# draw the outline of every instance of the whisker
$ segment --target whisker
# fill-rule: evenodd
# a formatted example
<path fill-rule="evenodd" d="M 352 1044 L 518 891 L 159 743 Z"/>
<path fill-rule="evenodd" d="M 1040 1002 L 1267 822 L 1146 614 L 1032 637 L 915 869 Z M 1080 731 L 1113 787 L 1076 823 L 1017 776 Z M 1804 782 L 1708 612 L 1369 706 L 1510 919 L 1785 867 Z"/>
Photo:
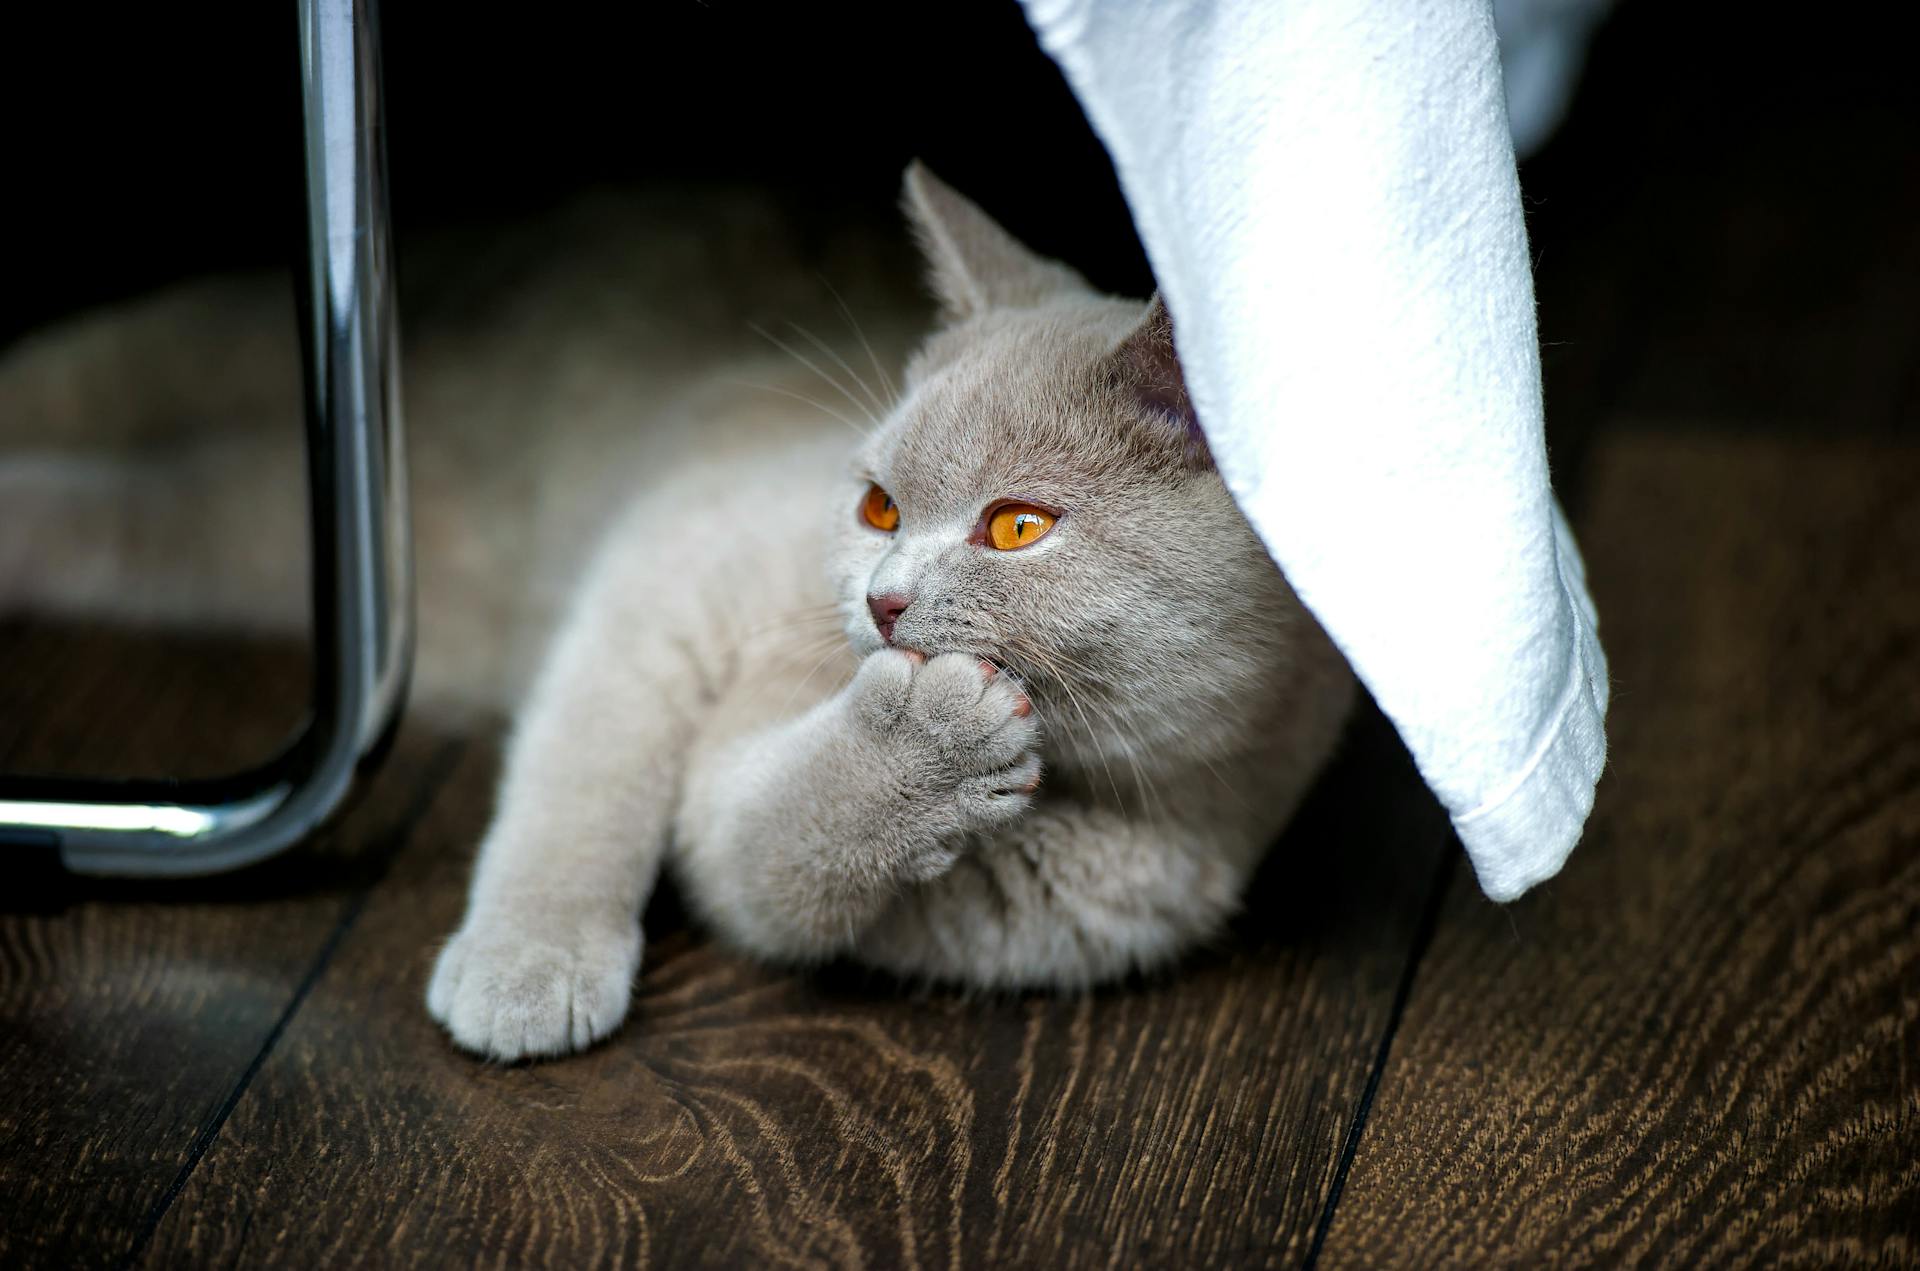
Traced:
<path fill-rule="evenodd" d="M 853 313 L 839 291 L 835 288 L 823 273 L 818 273 L 819 279 L 833 297 L 842 314 L 865 350 L 882 385 L 887 391 L 890 407 L 898 404 L 900 395 L 889 374 L 878 358 Z"/>
<path fill-rule="evenodd" d="M 1116 804 L 1122 811 L 1126 810 L 1127 801 L 1121 790 L 1105 749 L 1093 739 L 1095 728 L 1088 711 L 1070 687 L 1063 680 L 1060 686 L 1066 693 L 1069 706 L 1079 717 L 1088 737 L 1088 743 L 1095 747 L 1093 753 L 1100 763 L 1114 796 Z M 1081 750 L 1081 758 L 1084 763 L 1084 750 Z"/>
<path fill-rule="evenodd" d="M 837 653 L 842 652 L 845 648 L 843 643 L 829 648 L 815 660 L 806 672 L 794 686 L 776 713 L 784 718 L 791 708 L 795 699 L 825 664 Z"/>
<path fill-rule="evenodd" d="M 881 421 L 873 415 L 870 408 L 834 377 L 829 375 L 801 352 L 769 331 L 755 323 L 749 323 L 749 328 L 787 354 L 826 383 L 833 387 L 877 427 Z"/>
<path fill-rule="evenodd" d="M 841 606 L 831 601 L 776 612 L 766 616 L 764 624 L 747 628 L 745 633 L 749 634 L 788 622 L 809 622 L 839 618 Z"/>
<path fill-rule="evenodd" d="M 855 385 L 859 387 L 878 412 L 884 414 L 888 408 L 871 387 L 859 374 L 838 352 L 812 332 L 790 320 L 787 325 L 795 332 L 807 340 L 829 358 L 852 379 Z"/>
<path fill-rule="evenodd" d="M 774 714 L 779 719 L 789 718 L 794 701 L 818 672 L 835 656 L 849 652 L 846 643 L 837 636 L 796 643 L 781 651 L 778 665 L 796 667 L 804 664 L 807 668 L 800 678 L 792 682 L 788 695 Z M 753 706 L 757 707 L 764 703 L 781 684 L 789 682 L 786 675 L 763 676 L 748 701 Z"/>
<path fill-rule="evenodd" d="M 1109 720 L 1109 724 L 1118 734 L 1123 746 L 1122 754 L 1133 773 L 1135 783 L 1141 794 L 1143 802 L 1142 813 L 1146 819 L 1165 822 L 1169 819 L 1164 794 L 1157 784 L 1148 778 L 1140 765 L 1138 754 L 1143 745 L 1138 732 L 1116 717 Z M 1145 809 L 1145 800 L 1150 796 L 1154 806 L 1152 810 Z"/>
<path fill-rule="evenodd" d="M 1194 756 L 1208 771 L 1235 802 L 1244 809 L 1249 809 L 1253 806 L 1239 789 L 1232 785 L 1213 762 L 1202 755 Z"/>
<path fill-rule="evenodd" d="M 1039 665 L 1045 674 L 1046 688 L 1058 688 L 1064 696 L 1066 706 L 1077 715 L 1090 743 L 1096 730 L 1089 713 L 1056 661 L 1057 653 L 1043 649 L 1029 641 L 1016 639 L 1008 641 L 1008 648 L 1024 658 Z M 1124 811 L 1126 802 L 1105 751 L 1096 744 L 1093 753 L 1100 763 L 1117 805 Z M 1072 745 L 1078 760 L 1084 765 L 1085 751 L 1075 738 L 1062 737 Z M 1043 688 L 1042 695 L 1049 696 Z"/>
<path fill-rule="evenodd" d="M 822 637 L 826 635 L 844 636 L 839 614 L 822 614 L 773 620 L 742 630 L 737 638 L 742 642 L 771 637 L 797 636 Z"/>
<path fill-rule="evenodd" d="M 871 435 L 871 429 L 862 427 L 837 410 L 807 395 L 781 387 L 743 380 L 734 379 L 730 381 L 741 386 L 777 394 L 802 402 L 817 409 L 838 421 L 863 440 Z"/>

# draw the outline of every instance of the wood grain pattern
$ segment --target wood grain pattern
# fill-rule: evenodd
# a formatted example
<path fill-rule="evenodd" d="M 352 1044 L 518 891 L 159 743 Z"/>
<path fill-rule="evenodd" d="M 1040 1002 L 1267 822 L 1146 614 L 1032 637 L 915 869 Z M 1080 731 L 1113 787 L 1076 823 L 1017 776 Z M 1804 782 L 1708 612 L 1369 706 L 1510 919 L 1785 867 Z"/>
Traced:
<path fill-rule="evenodd" d="M 0 1266 L 93 1266 L 120 1262 L 180 1175 L 295 998 L 316 959 L 369 877 L 384 842 L 400 831 L 438 745 L 419 735 L 397 747 L 388 780 L 334 829 L 295 855 L 247 873 L 209 882 L 113 884 L 32 875 L 18 854 L 8 856 L 0 920 Z M 16 708 L 3 716 L 0 764 L 26 766 L 37 756 L 117 756 L 138 765 L 154 764 L 232 716 L 216 710 L 226 673 L 272 661 L 260 648 L 237 647 L 232 658 L 169 659 L 164 644 L 142 652 L 136 635 L 74 632 L 7 643 L 7 650 L 37 649 L 48 676 L 8 675 Z M 87 665 L 110 655 L 124 668 L 169 666 L 169 674 L 149 676 L 137 711 L 121 708 L 74 721 L 71 698 L 35 686 L 85 687 Z M 300 677 L 284 659 L 262 675 Z M 90 739 L 89 729 L 119 731 L 104 747 Z M 200 755 L 227 744 L 215 738 Z"/>
<path fill-rule="evenodd" d="M 847 969 L 806 978 L 755 967 L 693 935 L 667 904 L 650 912 L 648 960 L 634 1017 L 613 1041 L 580 1058 L 531 1067 L 490 1067 L 454 1052 L 425 1016 L 420 999 L 433 945 L 458 919 L 468 857 L 489 805 L 490 764 L 463 767 L 267 1063 L 147 1250 L 150 1265 L 178 1264 L 1039 1266 L 1298 1263 L 1319 1212 L 1444 842 L 1444 825 L 1377 717 L 1359 739 L 1346 779 L 1330 784 L 1283 850 L 1322 856 L 1269 870 L 1232 938 L 1167 980 L 1077 997 L 976 998 L 906 990 Z"/>
<path fill-rule="evenodd" d="M 1920 1264 L 1920 564 L 1920 444 L 1790 442 L 1624 431 L 1598 449 L 1585 543 L 1615 674 L 1612 761 L 1586 841 L 1562 876 L 1511 908 L 1494 908 L 1459 877 L 1418 977 L 1324 1253 L 1327 1266 Z"/>

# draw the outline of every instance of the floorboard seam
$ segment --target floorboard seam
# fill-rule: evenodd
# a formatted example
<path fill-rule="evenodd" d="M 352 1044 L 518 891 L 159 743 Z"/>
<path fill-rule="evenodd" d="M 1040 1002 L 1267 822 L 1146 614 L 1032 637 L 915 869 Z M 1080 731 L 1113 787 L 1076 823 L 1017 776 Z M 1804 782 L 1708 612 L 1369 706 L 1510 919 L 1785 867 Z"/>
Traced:
<path fill-rule="evenodd" d="M 1327 1238 L 1380 1083 L 1419 968 L 1435 933 L 1461 846 L 1456 837 L 1450 834 L 1441 852 L 1424 909 L 1410 948 L 1366 1083 L 1347 1132 L 1314 1236 L 1302 1265 L 1303 1271 L 1315 1269 Z"/>
<path fill-rule="evenodd" d="M 334 928 L 319 949 L 309 969 L 245 1070 L 206 1124 L 195 1137 L 180 1170 L 145 1219 L 120 1266 L 124 1268 L 135 1266 L 167 1215 L 297 1013 L 330 964 L 341 944 L 357 921 L 372 892 L 386 876 L 395 857 L 414 832 L 451 776 L 466 743 L 460 740 L 443 745 L 422 777 L 420 791 L 375 855 L 375 865 L 369 877 L 351 894 Z"/>

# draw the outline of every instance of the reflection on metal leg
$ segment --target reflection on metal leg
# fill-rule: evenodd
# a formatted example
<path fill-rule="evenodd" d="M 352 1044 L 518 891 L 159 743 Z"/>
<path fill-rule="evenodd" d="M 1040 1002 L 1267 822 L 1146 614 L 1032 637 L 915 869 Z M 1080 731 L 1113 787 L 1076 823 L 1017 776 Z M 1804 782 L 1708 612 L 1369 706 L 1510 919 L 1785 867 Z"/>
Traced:
<path fill-rule="evenodd" d="M 300 48 L 305 124 L 308 270 L 302 280 L 301 316 L 306 364 L 309 472 L 312 495 L 316 678 L 313 716 L 302 738 L 282 757 L 254 772 L 221 781 L 108 783 L 0 778 L 0 843 L 56 847 L 68 869 L 95 874 L 178 876 L 219 872 L 263 859 L 299 841 L 335 810 L 396 722 L 413 654 L 413 617 L 403 437 L 397 387 L 397 345 L 376 26 L 373 0 L 299 0 Z"/>

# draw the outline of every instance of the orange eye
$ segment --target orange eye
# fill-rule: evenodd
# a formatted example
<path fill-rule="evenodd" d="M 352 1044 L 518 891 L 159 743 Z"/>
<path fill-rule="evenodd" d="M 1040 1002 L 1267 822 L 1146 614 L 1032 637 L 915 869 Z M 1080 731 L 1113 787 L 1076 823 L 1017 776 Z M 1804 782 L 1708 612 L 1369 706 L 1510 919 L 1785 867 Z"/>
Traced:
<path fill-rule="evenodd" d="M 899 510 L 889 495 L 876 484 L 871 484 L 861 503 L 861 517 L 871 527 L 889 533 L 897 529 L 900 521 Z"/>
<path fill-rule="evenodd" d="M 1005 505 L 993 510 L 987 520 L 986 541 L 997 550 L 1007 551 L 1027 546 L 1045 535 L 1057 521 L 1056 515 L 1033 505 L 1015 503 Z"/>

